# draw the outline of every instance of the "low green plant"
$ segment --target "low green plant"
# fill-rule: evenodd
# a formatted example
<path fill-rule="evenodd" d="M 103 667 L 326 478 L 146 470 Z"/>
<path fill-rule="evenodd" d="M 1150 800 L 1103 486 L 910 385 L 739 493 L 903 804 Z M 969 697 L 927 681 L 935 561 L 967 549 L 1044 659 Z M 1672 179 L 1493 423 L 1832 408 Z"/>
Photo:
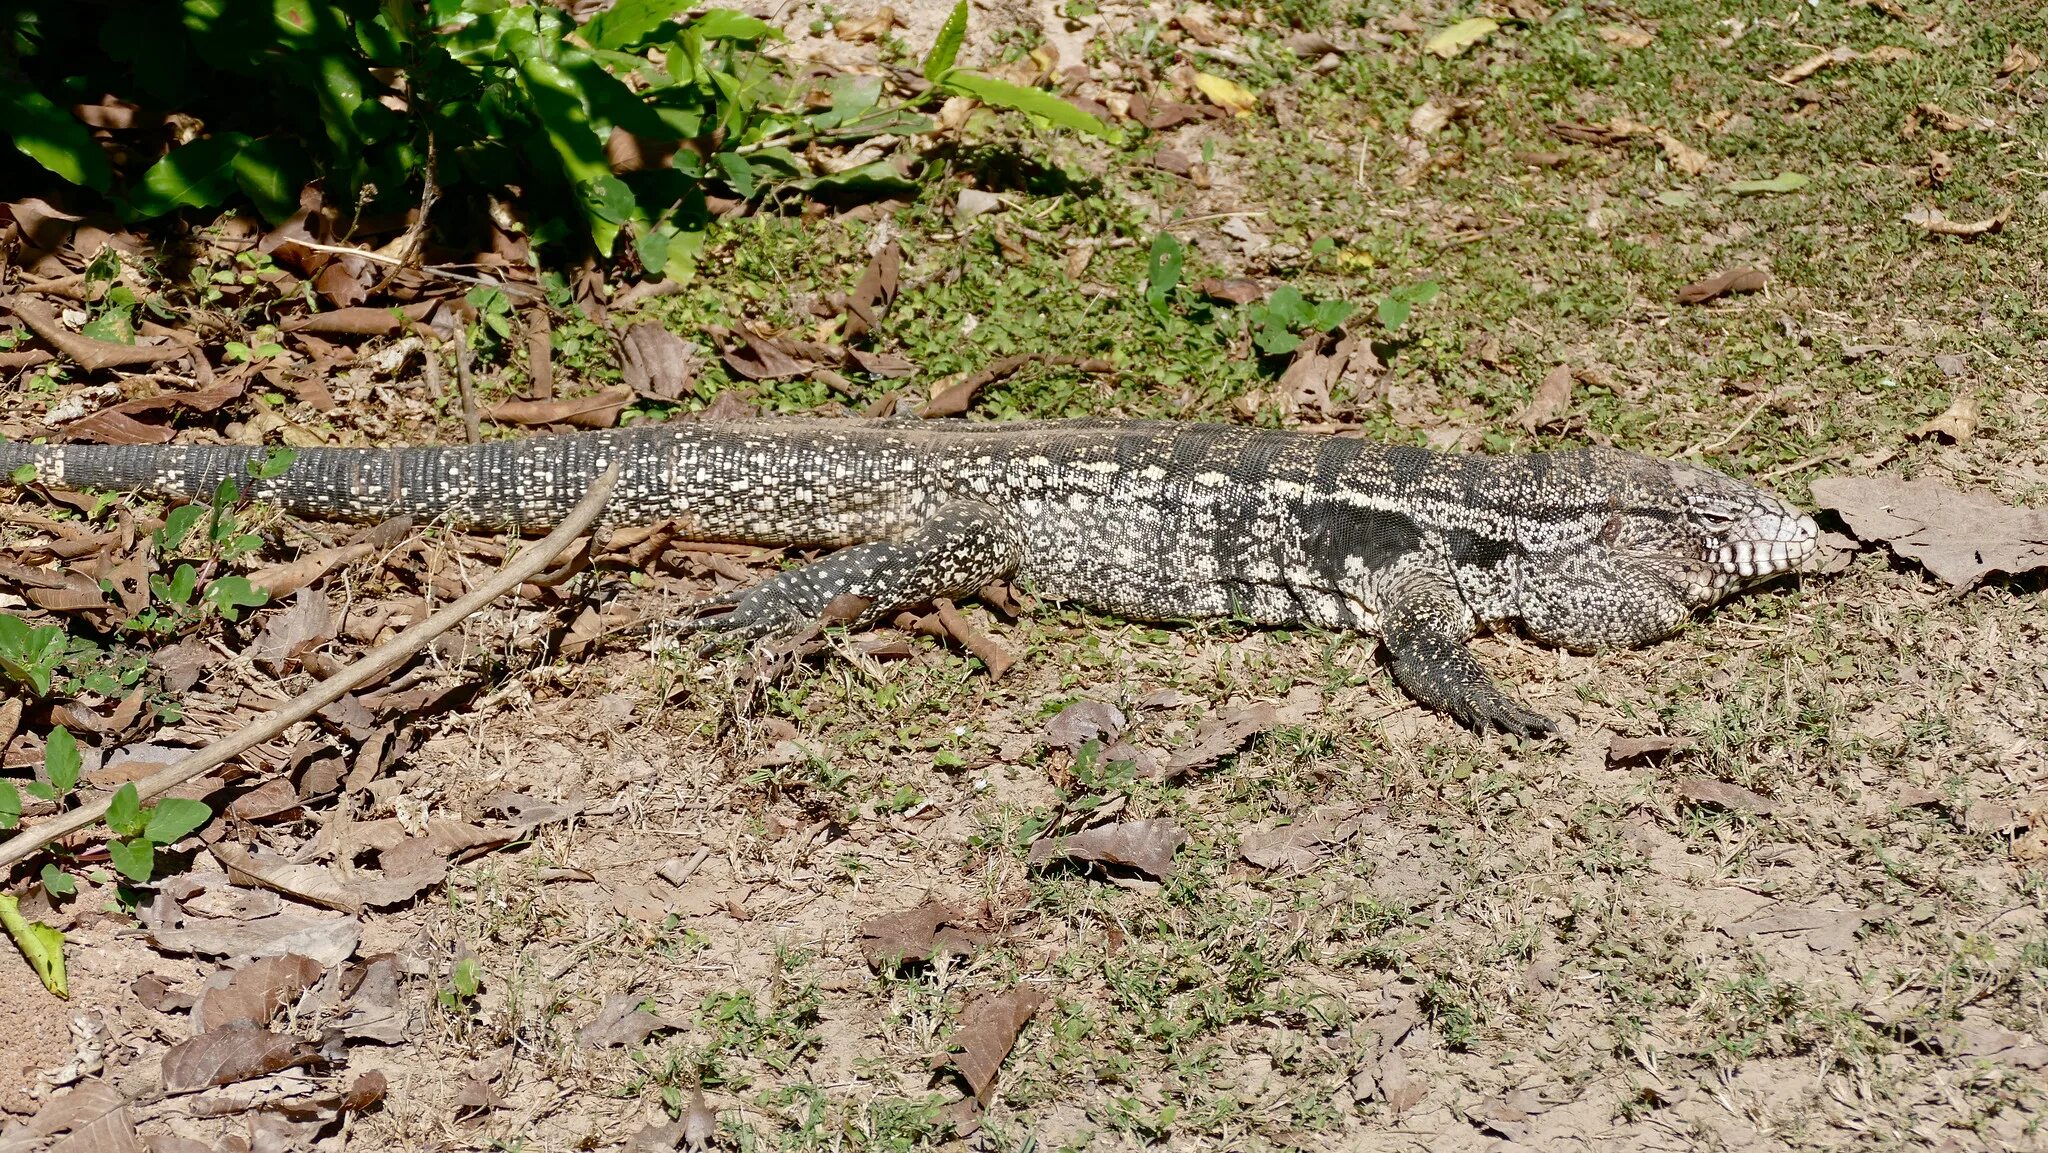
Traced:
<path fill-rule="evenodd" d="M 444 1011 L 453 1015 L 467 1014 L 473 1010 L 475 1000 L 481 989 L 483 977 L 481 966 L 474 957 L 466 956 L 456 961 L 451 968 L 447 984 L 437 991 L 437 1001 Z"/>
<path fill-rule="evenodd" d="M 141 806 L 136 786 L 131 782 L 122 785 L 110 800 L 105 822 L 117 836 L 108 843 L 110 860 L 117 871 L 138 884 L 147 884 L 154 875 L 156 848 L 178 842 L 211 820 L 212 810 L 205 803 L 187 798 L 168 797 L 148 807 Z"/>
<path fill-rule="evenodd" d="M 179 556 L 190 542 L 197 545 L 198 564 L 183 560 L 165 574 L 152 574 L 148 581 L 154 603 L 123 623 L 125 629 L 164 636 L 184 632 L 213 615 L 230 622 L 238 620 L 242 609 L 261 606 L 269 601 L 267 593 L 239 574 L 212 572 L 219 565 L 249 554 L 261 546 L 261 537 L 245 531 L 239 514 L 248 500 L 232 478 L 223 479 L 208 502 L 183 505 L 169 511 L 151 539 L 159 557 Z M 260 480 L 275 478 L 289 468 L 297 456 L 291 449 L 277 449 L 250 465 L 250 475 Z"/>
<path fill-rule="evenodd" d="M 1250 306 L 1248 313 L 1254 329 L 1253 340 L 1261 353 L 1268 356 L 1283 356 L 1293 353 L 1303 342 L 1305 334 L 1326 332 L 1344 323 L 1356 310 L 1355 304 L 1340 300 L 1311 301 L 1292 285 L 1283 285 L 1263 301 Z"/>

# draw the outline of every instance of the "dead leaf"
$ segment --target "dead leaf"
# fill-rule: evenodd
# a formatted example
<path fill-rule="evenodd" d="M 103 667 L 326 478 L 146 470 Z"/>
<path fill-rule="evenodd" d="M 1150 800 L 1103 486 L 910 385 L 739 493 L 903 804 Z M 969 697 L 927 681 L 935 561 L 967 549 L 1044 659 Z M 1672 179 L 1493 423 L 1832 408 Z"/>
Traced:
<path fill-rule="evenodd" d="M 1744 267 L 1727 270 L 1705 279 L 1691 283 L 1678 290 L 1677 299 L 1680 304 L 1702 304 L 1725 295 L 1758 292 L 1768 285 L 1768 274 L 1753 268 Z"/>
<path fill-rule="evenodd" d="M 463 1086 L 452 1103 L 452 1110 L 457 1119 L 469 1119 L 502 1108 L 504 1100 L 489 1083 L 474 1076 L 465 1077 Z"/>
<path fill-rule="evenodd" d="M 1239 853 L 1246 861 L 1262 869 L 1300 872 L 1312 867 L 1323 854 L 1320 850 L 1341 844 L 1357 833 L 1364 823 L 1362 809 L 1344 806 L 1329 806 L 1306 813 L 1288 823 L 1265 831 L 1248 834 L 1240 838 Z"/>
<path fill-rule="evenodd" d="M 1912 50 L 1903 46 L 1891 45 L 1880 45 L 1863 54 L 1862 59 L 1868 62 L 1882 65 L 1916 59 L 1918 55 Z"/>
<path fill-rule="evenodd" d="M 1902 217 L 1904 222 L 1919 226 L 1926 234 L 1965 237 L 1974 237 L 1998 231 L 2012 218 L 2013 210 L 2009 205 L 1993 216 L 1973 221 L 1957 221 L 1949 219 L 1941 210 L 1931 207 L 1915 208 Z"/>
<path fill-rule="evenodd" d="M 1750 936 L 1784 936 L 1800 940 L 1816 952 L 1829 953 L 1840 952 L 1854 943 L 1856 931 L 1866 922 L 1881 921 L 1902 911 L 1896 906 L 1878 906 L 1867 909 L 1793 909 L 1722 926 L 1718 930 L 1734 940 Z"/>
<path fill-rule="evenodd" d="M 1694 742 L 1681 738 L 1658 736 L 1631 737 L 1617 734 L 1611 737 L 1606 759 L 1610 767 L 1653 760 L 1678 752 L 1687 751 L 1695 747 Z"/>
<path fill-rule="evenodd" d="M 1935 577 L 1952 586 L 1968 590 L 1992 572 L 2017 574 L 2048 566 L 2048 512 L 2010 506 L 1984 494 L 1960 492 L 1934 480 L 1906 481 L 1882 477 L 1827 477 L 1812 483 L 1816 503 L 1841 515 L 1856 536 L 1866 541 L 1887 543 L 1897 554 L 1922 563 Z"/>
<path fill-rule="evenodd" d="M 334 1022 L 333 1026 L 349 1039 L 369 1041 L 382 1044 L 397 1044 L 406 1039 L 405 1028 L 407 1017 L 401 1005 L 400 977 L 398 959 L 394 954 L 386 953 L 369 958 L 360 968 L 355 988 L 347 1003 L 347 1013 Z"/>
<path fill-rule="evenodd" d="M 232 957 L 256 957 L 302 953 L 331 968 L 351 956 L 360 938 L 361 926 L 353 917 L 284 912 L 254 919 L 197 917 L 185 919 L 182 927 L 150 926 L 148 939 L 159 948 L 170 952 Z"/>
<path fill-rule="evenodd" d="M 56 252 L 72 236 L 73 228 L 84 217 L 59 210 L 41 199 L 26 198 L 4 205 L 19 229 L 28 249 L 40 252 Z"/>
<path fill-rule="evenodd" d="M 878 327 L 880 317 L 895 298 L 899 287 L 902 252 L 900 244 L 892 239 L 873 255 L 852 292 L 847 299 L 847 316 L 841 335 L 848 342 L 858 339 Z"/>
<path fill-rule="evenodd" d="M 1248 89 L 1224 77 L 1209 73 L 1197 71 L 1193 74 L 1195 87 L 1215 105 L 1240 117 L 1249 117 L 1258 106 L 1258 97 Z"/>
<path fill-rule="evenodd" d="M 325 595 L 312 589 L 301 587 L 292 605 L 284 612 L 271 614 L 260 634 L 245 650 L 245 655 L 275 676 L 281 674 L 286 664 L 299 658 L 308 651 L 334 638 L 336 633 Z"/>
<path fill-rule="evenodd" d="M 1775 79 L 1782 85 L 1793 85 L 1830 66 L 1855 61 L 1860 56 L 1855 50 L 1844 45 L 1811 57 L 1778 74 Z"/>
<path fill-rule="evenodd" d="M 1047 722 L 1046 732 L 1055 745 L 1073 752 L 1092 739 L 1107 744 L 1112 742 L 1121 734 L 1127 723 L 1125 715 L 1114 705 L 1099 700 L 1083 699 L 1069 704 Z"/>
<path fill-rule="evenodd" d="M 1622 117 L 1615 117 L 1607 125 L 1565 122 L 1554 122 L 1549 126 L 1552 133 L 1564 139 L 1580 143 L 1604 146 L 1611 146 L 1628 143 L 1652 135 L 1654 130 L 1648 126 Z"/>
<path fill-rule="evenodd" d="M 1530 433 L 1560 422 L 1569 410 L 1574 373 L 1570 365 L 1559 365 L 1544 376 L 1529 401 L 1516 416 L 1516 423 Z"/>
<path fill-rule="evenodd" d="M 1701 777 L 1687 777 L 1679 782 L 1678 794 L 1681 799 L 1695 805 L 1720 808 L 1728 811 L 1761 815 L 1768 814 L 1774 807 L 1768 799 L 1746 788 L 1734 784 Z"/>
<path fill-rule="evenodd" d="M 404 316 L 392 309 L 354 306 L 301 315 L 286 320 L 278 326 L 283 332 L 335 335 L 381 336 L 398 332 L 407 322 Z"/>
<path fill-rule="evenodd" d="M 211 979 L 195 1004 L 191 1015 L 195 1032 L 202 1033 L 240 1025 L 265 1027 L 280 1008 L 292 1003 L 325 972 L 325 966 L 313 958 L 295 953 L 257 959 L 236 970 L 219 972 L 214 977 L 222 979 L 217 987 Z"/>
<path fill-rule="evenodd" d="M 1425 137 L 1433 134 L 1448 124 L 1453 117 L 1454 105 L 1440 102 L 1433 98 L 1416 107 L 1407 120 L 1409 131 L 1419 137 Z"/>
<path fill-rule="evenodd" d="M 578 1029 L 578 1042 L 588 1048 L 628 1047 L 642 1044 L 655 1033 L 679 1030 L 683 1028 L 640 1007 L 648 998 L 638 993 L 616 994 L 607 999 L 596 1018 Z"/>
<path fill-rule="evenodd" d="M 1965 131 L 1970 127 L 1970 121 L 1932 102 L 1924 101 L 1917 104 L 1912 112 L 1930 123 L 1938 130 L 1951 133 Z"/>
<path fill-rule="evenodd" d="M 1668 133 L 1659 132 L 1654 137 L 1675 168 L 1688 176 L 1697 176 L 1705 172 L 1711 165 L 1711 158 L 1705 153 L 1686 144 Z"/>
<path fill-rule="evenodd" d="M 316 550 L 303 554 L 291 561 L 262 567 L 249 573 L 247 578 L 252 585 L 267 592 L 273 601 L 280 600 L 310 585 L 335 568 L 374 555 L 377 549 L 367 544 L 350 544 Z M 324 613 L 325 605 L 323 597 L 320 602 Z"/>
<path fill-rule="evenodd" d="M 726 343 L 720 355 L 734 372 L 751 381 L 783 379 L 808 375 L 818 367 L 839 358 L 830 350 L 811 347 L 804 342 L 782 337 L 761 337 L 741 328 L 730 334 L 738 337 L 738 343 Z"/>
<path fill-rule="evenodd" d="M 892 6 L 882 5 L 868 16 L 843 18 L 836 21 L 833 26 L 834 35 L 841 40 L 851 42 L 870 42 L 886 36 L 895 28 L 904 26 L 904 20 Z"/>
<path fill-rule="evenodd" d="M 933 1058 L 932 1068 L 953 1067 L 966 1081 L 983 1108 L 991 1103 L 999 1071 L 1022 1031 L 1046 998 L 1039 989 L 1021 985 L 1005 992 L 979 998 L 961 1013 L 960 1025 L 948 1041 L 949 1054 Z"/>
<path fill-rule="evenodd" d="M 717 1114 L 708 1105 L 700 1089 L 693 1089 L 691 1103 L 681 1120 L 683 1142 L 686 1148 L 693 1151 L 704 1150 L 715 1140 L 717 1128 Z"/>
<path fill-rule="evenodd" d="M 1339 44 L 1324 33 L 1310 30 L 1291 33 L 1283 41 L 1284 46 L 1297 57 L 1313 60 L 1331 54 L 1344 55 L 1350 50 Z"/>
<path fill-rule="evenodd" d="M 1205 278 L 1196 285 L 1196 290 L 1204 297 L 1237 306 L 1245 305 L 1264 299 L 1268 294 L 1268 289 L 1258 281 L 1244 278 Z"/>
<path fill-rule="evenodd" d="M 1655 33 L 1628 26 L 1610 24 L 1597 27 L 1596 32 L 1603 41 L 1621 48 L 1638 49 L 1649 46 L 1655 39 Z"/>
<path fill-rule="evenodd" d="M 167 1094 L 190 1093 L 250 1079 L 319 1060 L 313 1045 L 256 1026 L 237 1025 L 203 1033 L 168 1049 L 162 1058 L 162 1085 Z"/>
<path fill-rule="evenodd" d="M 2041 59 L 2018 42 L 2014 42 L 2009 47 L 1996 71 L 1996 75 L 2001 78 L 2033 71 L 2041 68 Z"/>
<path fill-rule="evenodd" d="M 695 346 L 657 323 L 645 322 L 629 327 L 620 342 L 621 368 L 624 383 L 635 395 L 654 400 L 677 401 L 688 395 L 702 370 L 705 359 Z"/>
<path fill-rule="evenodd" d="M 1429 1086 L 1426 1081 L 1410 1072 L 1403 1051 L 1397 1047 L 1391 1049 L 1381 1057 L 1376 1078 L 1378 1089 L 1384 1101 L 1397 1116 L 1406 1113 L 1420 1103 L 1428 1093 Z"/>
<path fill-rule="evenodd" d="M 896 378 L 914 375 L 918 370 L 916 365 L 900 355 L 894 353 L 856 349 L 848 349 L 847 354 L 849 359 L 862 371 L 874 376 L 885 378 Z"/>
<path fill-rule="evenodd" d="M 1026 863 L 1036 869 L 1055 859 L 1094 861 L 1133 868 L 1156 879 L 1163 879 L 1171 871 L 1173 854 L 1186 839 L 1186 833 L 1169 819 L 1156 818 L 1105 825 L 1069 836 L 1042 838 L 1030 847 Z"/>
<path fill-rule="evenodd" d="M 965 956 L 991 938 L 988 933 L 972 926 L 972 920 L 956 904 L 934 901 L 914 908 L 873 918 L 858 926 L 859 948 L 872 967 L 880 968 L 893 964 L 924 962 L 940 956 Z"/>
<path fill-rule="evenodd" d="M 1917 428 L 1910 435 L 1916 439 L 1934 436 L 1959 444 L 1967 443 L 1975 437 L 1981 417 L 1980 406 L 1975 397 L 1968 394 L 1959 394 L 1943 412 Z"/>
<path fill-rule="evenodd" d="M 1001 678 L 1015 663 L 1015 657 L 1004 647 L 978 629 L 952 601 L 946 598 L 936 598 L 931 616 L 944 636 L 982 661 L 991 679 Z"/>
<path fill-rule="evenodd" d="M 1234 755 L 1252 738 L 1281 724 L 1278 710 L 1271 705 L 1262 703 L 1222 714 L 1204 722 L 1198 729 L 1196 739 L 1188 746 L 1172 754 L 1163 772 L 1167 780 L 1206 768 L 1227 756 Z"/>
<path fill-rule="evenodd" d="M 528 426 L 560 423 L 589 428 L 610 428 L 615 426 L 622 411 L 634 398 L 634 390 L 625 386 L 614 386 L 590 396 L 539 401 L 519 400 L 503 402 L 487 410 L 485 415 L 498 422 Z"/>

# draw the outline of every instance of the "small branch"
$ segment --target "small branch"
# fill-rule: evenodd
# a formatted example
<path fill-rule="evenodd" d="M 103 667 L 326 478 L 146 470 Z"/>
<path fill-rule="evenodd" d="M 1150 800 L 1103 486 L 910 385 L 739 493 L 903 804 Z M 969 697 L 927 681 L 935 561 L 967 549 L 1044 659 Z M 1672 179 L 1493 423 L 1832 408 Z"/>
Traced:
<path fill-rule="evenodd" d="M 0 298 L 0 305 L 13 313 L 39 338 L 86 370 L 93 371 L 139 364 L 151 364 L 166 360 L 198 355 L 194 347 L 185 343 L 160 346 L 131 346 L 93 339 L 69 332 L 57 318 L 41 306 L 23 297 Z"/>
<path fill-rule="evenodd" d="M 458 329 L 453 336 L 456 352 L 457 383 L 468 443 L 473 445 L 481 443 L 479 414 L 475 402 L 472 377 L 472 366 L 473 354 L 462 332 Z"/>
<path fill-rule="evenodd" d="M 389 641 L 257 723 L 196 752 L 161 771 L 136 783 L 138 799 L 145 803 L 212 770 L 248 750 L 272 740 L 294 724 L 307 719 L 360 686 L 395 669 L 433 641 L 550 564 L 598 519 L 618 478 L 620 466 L 615 462 L 551 534 L 507 563 L 489 582 Z M 56 840 L 102 820 L 109 806 L 110 797 L 76 809 L 24 830 L 0 845 L 0 875 Z"/>

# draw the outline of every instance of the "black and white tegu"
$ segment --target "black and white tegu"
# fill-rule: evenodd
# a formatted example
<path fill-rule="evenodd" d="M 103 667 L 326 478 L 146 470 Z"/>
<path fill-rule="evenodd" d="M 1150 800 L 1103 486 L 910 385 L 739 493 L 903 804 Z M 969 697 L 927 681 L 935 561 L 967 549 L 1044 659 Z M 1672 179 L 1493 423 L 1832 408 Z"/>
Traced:
<path fill-rule="evenodd" d="M 605 518 L 611 525 L 675 517 L 692 540 L 839 548 L 839 552 L 699 607 L 688 627 L 729 637 L 758 638 L 800 629 L 844 593 L 868 602 L 860 626 L 937 596 L 966 596 L 999 579 L 1014 579 L 1040 596 L 1139 620 L 1238 617 L 1253 623 L 1367 631 L 1381 638 L 1394 678 L 1414 697 L 1476 728 L 1539 736 L 1555 726 L 1499 690 L 1466 643 L 1482 627 L 1511 627 L 1573 651 L 1637 645 L 1664 637 L 1732 591 L 1801 566 L 1817 549 L 1816 523 L 1779 497 L 1705 467 L 1597 447 L 1510 456 L 1458 455 L 1332 436 L 1197 424 L 1111 420 L 999 423 L 767 419 L 633 428 L 445 448 L 305 449 L 280 477 L 250 481 L 259 448 L 0 444 L 0 470 L 31 464 L 48 483 L 199 498 L 232 476 L 257 496 L 309 517 L 368 519 L 404 514 L 478 527 L 545 526 L 562 517 L 609 463 L 623 467 Z"/>

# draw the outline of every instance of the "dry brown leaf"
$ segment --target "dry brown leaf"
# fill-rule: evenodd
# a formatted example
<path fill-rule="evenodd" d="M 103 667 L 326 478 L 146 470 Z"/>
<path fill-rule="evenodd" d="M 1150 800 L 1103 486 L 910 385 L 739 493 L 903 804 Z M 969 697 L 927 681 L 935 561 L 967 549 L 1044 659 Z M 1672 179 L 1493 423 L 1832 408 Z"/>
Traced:
<path fill-rule="evenodd" d="M 940 956 L 964 956 L 989 939 L 989 934 L 971 926 L 971 921 L 956 904 L 935 901 L 910 909 L 875 917 L 859 925 L 858 946 L 869 964 L 877 968 L 908 962 L 924 962 Z"/>
<path fill-rule="evenodd" d="M 1561 138 L 1579 143 L 1606 146 L 1623 144 L 1654 135 L 1654 130 L 1648 126 L 1623 117 L 1615 117 L 1606 125 L 1566 122 L 1552 122 L 1550 131 Z"/>
<path fill-rule="evenodd" d="M 1237 306 L 1249 304 L 1264 299 L 1268 294 L 1268 289 L 1257 280 L 1242 278 L 1205 278 L 1196 285 L 1196 290 L 1204 297 Z"/>
<path fill-rule="evenodd" d="M 1915 438 L 1938 437 L 1954 443 L 1967 443 L 1975 437 L 1981 418 L 1980 406 L 1975 397 L 1967 394 L 1959 394 L 1943 412 L 1917 428 L 1910 435 Z"/>
<path fill-rule="evenodd" d="M 1616 734 L 1611 738 L 1606 757 L 1609 767 L 1647 761 L 1695 748 L 1694 742 L 1681 738 L 1658 736 L 1633 737 Z"/>
<path fill-rule="evenodd" d="M 519 400 L 503 402 L 486 411 L 490 419 L 504 423 L 530 426 L 561 423 L 588 428 L 610 428 L 616 425 L 619 416 L 635 395 L 632 389 L 623 385 L 607 388 L 591 396 L 538 401 Z"/>
<path fill-rule="evenodd" d="M 1304 814 L 1287 824 L 1240 837 L 1239 852 L 1246 861 L 1262 869 L 1300 872 L 1312 867 L 1321 857 L 1325 848 L 1339 845 L 1356 834 L 1364 824 L 1363 811 L 1354 806 L 1326 806 Z"/>
<path fill-rule="evenodd" d="M 1000 1069 L 1022 1031 L 1044 1001 L 1045 995 L 1035 987 L 1019 986 L 1005 992 L 983 997 L 970 1004 L 961 1014 L 960 1025 L 949 1040 L 949 1049 L 958 1050 L 932 1059 L 933 1068 L 953 1067 L 967 1082 L 979 1103 L 985 1107 L 992 1101 Z"/>
<path fill-rule="evenodd" d="M 917 371 L 917 365 L 898 354 L 889 352 L 849 349 L 846 354 L 856 367 L 871 375 L 884 378 L 898 378 L 914 375 Z"/>
<path fill-rule="evenodd" d="M 1888 45 L 1880 45 L 1863 54 L 1862 59 L 1869 62 L 1880 64 L 1889 64 L 1917 58 L 1917 54 L 1910 49 L 1902 46 Z"/>
<path fill-rule="evenodd" d="M 1555 424 L 1562 420 L 1569 410 L 1574 373 L 1570 365 L 1559 365 L 1543 377 L 1529 401 L 1516 416 L 1516 423 L 1526 431 L 1533 433 L 1539 429 Z"/>
<path fill-rule="evenodd" d="M 847 299 L 847 317 L 842 334 L 845 340 L 852 341 L 875 329 L 879 323 L 879 318 L 896 297 L 899 287 L 902 250 L 898 241 L 890 240 L 871 258 L 855 288 Z"/>
<path fill-rule="evenodd" d="M 360 938 L 361 926 L 353 917 L 284 912 L 254 919 L 199 917 L 185 917 L 180 927 L 150 925 L 148 939 L 163 951 L 211 956 L 254 957 L 302 953 L 330 967 L 344 962 L 353 952 Z"/>
<path fill-rule="evenodd" d="M 1106 825 L 1066 837 L 1043 838 L 1032 845 L 1027 856 L 1028 865 L 1037 869 L 1055 859 L 1085 860 L 1134 868 L 1155 878 L 1164 878 L 1171 871 L 1173 854 L 1186 839 L 1186 833 L 1169 819 L 1155 818 Z"/>
<path fill-rule="evenodd" d="M 1974 221 L 1957 221 L 1949 219 L 1940 209 L 1929 207 L 1916 208 L 1901 218 L 1907 223 L 1918 225 L 1926 234 L 1973 237 L 1999 231 L 2010 219 L 2014 212 L 2009 205 L 1994 216 Z"/>
<path fill-rule="evenodd" d="M 324 312 L 301 315 L 285 320 L 279 327 L 283 332 L 335 335 L 381 336 L 397 332 L 408 322 L 402 314 L 393 309 L 355 306 L 332 309 Z"/>
<path fill-rule="evenodd" d="M 362 964 L 354 992 L 347 1001 L 347 1013 L 334 1022 L 333 1026 L 349 1039 L 370 1041 L 382 1044 L 396 1044 L 406 1039 L 405 1028 L 407 1017 L 401 1005 L 400 975 L 398 959 L 394 954 L 386 953 L 371 957 Z"/>
<path fill-rule="evenodd" d="M 318 1060 L 315 1048 L 293 1037 L 277 1034 L 259 1027 L 242 1025 L 206 1032 L 167 1050 L 162 1058 L 162 1082 L 166 1094 L 190 1093 L 254 1078 Z"/>
<path fill-rule="evenodd" d="M 1654 33 L 1630 26 L 1609 24 L 1597 27 L 1596 32 L 1603 41 L 1621 48 L 1638 49 L 1649 46 L 1655 39 Z"/>
<path fill-rule="evenodd" d="M 1668 133 L 1660 132 L 1654 137 L 1675 168 L 1688 176 L 1697 176 L 1705 172 L 1711 165 L 1711 158 L 1705 153 L 1686 144 Z"/>
<path fill-rule="evenodd" d="M 1856 931 L 1866 922 L 1880 921 L 1901 911 L 1894 906 L 1878 906 L 1866 909 L 1843 909 L 1796 908 L 1719 927 L 1719 931 L 1734 940 L 1749 936 L 1785 936 L 1802 941 L 1815 951 L 1825 953 L 1840 952 L 1854 943 Z"/>
<path fill-rule="evenodd" d="M 374 555 L 377 550 L 368 544 L 351 544 L 315 550 L 290 561 L 262 567 L 250 573 L 247 578 L 252 585 L 267 592 L 273 601 L 282 599 L 302 590 L 335 568 Z M 323 598 L 320 602 L 324 610 L 325 603 Z"/>
<path fill-rule="evenodd" d="M 588 1048 L 627 1047 L 638 1045 L 657 1032 L 673 1031 L 682 1028 L 640 1007 L 648 998 L 636 993 L 623 993 L 608 998 L 595 1019 L 578 1029 L 578 1042 Z"/>
<path fill-rule="evenodd" d="M 1409 1071 L 1406 1058 L 1401 1048 L 1392 1048 L 1381 1057 L 1376 1076 L 1377 1085 L 1382 1098 L 1397 1116 L 1408 1112 L 1421 1102 L 1428 1092 L 1429 1086 L 1427 1081 Z"/>
<path fill-rule="evenodd" d="M 1734 784 L 1701 777 L 1687 777 L 1679 782 L 1678 794 L 1681 799 L 1692 804 L 1757 815 L 1769 814 L 1774 807 L 1768 799 L 1746 788 Z"/>
<path fill-rule="evenodd" d="M 1969 121 L 1933 102 L 1923 101 L 1915 105 L 1914 112 L 1942 132 L 1962 132 L 1970 127 Z"/>
<path fill-rule="evenodd" d="M 1164 771 L 1165 778 L 1170 779 L 1207 768 L 1224 758 L 1235 754 L 1252 738 L 1279 725 L 1281 721 L 1278 710 L 1272 705 L 1262 703 L 1219 715 L 1198 727 L 1196 739 L 1189 746 L 1173 753 Z"/>
<path fill-rule="evenodd" d="M 215 975 L 219 985 L 210 980 L 195 1004 L 191 1015 L 195 1032 L 204 1033 L 239 1025 L 265 1027 L 280 1008 L 292 1003 L 325 972 L 325 965 L 299 953 L 258 959 L 232 971 L 223 970 Z"/>
<path fill-rule="evenodd" d="M 622 379 L 637 396 L 664 401 L 679 401 L 689 393 L 703 367 L 703 358 L 695 346 L 657 323 L 643 322 L 629 328 L 620 341 Z"/>
<path fill-rule="evenodd" d="M 2041 68 L 2041 58 L 2018 42 L 2014 42 L 2009 47 L 1996 71 L 1996 75 L 2001 78 L 2033 71 Z"/>
<path fill-rule="evenodd" d="M 280 675 L 287 663 L 299 659 L 308 651 L 334 638 L 336 631 L 325 596 L 315 590 L 301 587 L 298 591 L 291 607 L 282 612 L 270 614 L 261 633 L 243 652 L 246 656 L 273 675 Z"/>
<path fill-rule="evenodd" d="M 991 679 L 1000 678 L 1015 664 L 1015 656 L 992 638 L 981 632 L 951 600 L 937 597 L 934 602 L 933 617 L 946 637 L 982 661 Z"/>
<path fill-rule="evenodd" d="M 1735 268 L 1687 285 L 1678 290 L 1677 299 L 1680 304 L 1702 304 L 1726 295 L 1759 292 L 1768 285 L 1768 275 L 1762 271 L 1752 268 Z"/>
<path fill-rule="evenodd" d="M 1967 590 L 1993 572 L 2017 574 L 2048 566 L 2048 511 L 2009 506 L 1985 494 L 1960 492 L 1932 479 L 1907 481 L 1881 477 L 1826 477 L 1812 484 L 1815 502 L 1841 515 L 1859 539 L 1888 544 L 1897 554 L 1919 562 L 1944 583 Z"/>
<path fill-rule="evenodd" d="M 58 210 L 41 199 L 25 198 L 4 206 L 20 229 L 27 248 L 33 251 L 53 252 L 62 247 L 71 236 L 74 228 L 84 217 Z"/>
<path fill-rule="evenodd" d="M 727 365 L 737 374 L 751 381 L 783 379 L 808 375 L 817 368 L 839 360 L 836 352 L 785 337 L 762 337 L 742 329 L 733 333 L 740 342 L 726 344 L 721 354 Z"/>
<path fill-rule="evenodd" d="M 1826 68 L 1858 59 L 1859 55 L 1853 48 L 1843 45 L 1808 58 L 1778 74 L 1775 79 L 1781 84 L 1790 86 L 1808 78 Z"/>
<path fill-rule="evenodd" d="M 1093 699 L 1081 699 L 1066 706 L 1046 723 L 1047 735 L 1055 745 L 1073 751 L 1092 740 L 1107 744 L 1114 742 L 1128 724 L 1124 713 L 1113 704 Z"/>
<path fill-rule="evenodd" d="M 886 36 L 895 28 L 904 26 L 904 21 L 893 6 L 884 5 L 879 7 L 870 15 L 859 17 L 841 18 L 833 26 L 834 35 L 841 40 L 851 42 L 870 42 Z"/>

